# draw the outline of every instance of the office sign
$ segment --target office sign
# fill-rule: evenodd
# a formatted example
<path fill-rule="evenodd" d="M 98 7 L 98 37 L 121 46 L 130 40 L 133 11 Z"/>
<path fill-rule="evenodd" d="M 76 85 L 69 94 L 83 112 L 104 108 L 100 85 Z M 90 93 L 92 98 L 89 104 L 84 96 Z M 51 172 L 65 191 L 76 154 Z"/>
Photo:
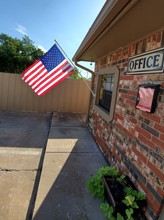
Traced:
<path fill-rule="evenodd" d="M 156 73 L 163 72 L 164 70 L 164 48 L 160 48 L 160 49 L 145 53 L 144 53 L 140 55 L 134 56 L 129 58 L 128 63 L 127 70 L 127 74 L 137 74 L 152 73 Z"/>

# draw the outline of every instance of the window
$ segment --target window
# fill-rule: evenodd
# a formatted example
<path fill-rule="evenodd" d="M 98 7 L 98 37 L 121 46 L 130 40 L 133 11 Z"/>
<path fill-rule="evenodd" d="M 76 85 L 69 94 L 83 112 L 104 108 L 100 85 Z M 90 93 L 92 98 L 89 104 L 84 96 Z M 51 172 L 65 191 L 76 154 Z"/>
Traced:
<path fill-rule="evenodd" d="M 119 71 L 117 67 L 115 66 L 113 67 L 109 67 L 99 70 L 97 78 L 96 90 L 95 107 L 96 110 L 105 120 L 110 121 L 113 119 L 114 110 L 115 106 L 116 95 L 118 82 L 119 75 Z"/>

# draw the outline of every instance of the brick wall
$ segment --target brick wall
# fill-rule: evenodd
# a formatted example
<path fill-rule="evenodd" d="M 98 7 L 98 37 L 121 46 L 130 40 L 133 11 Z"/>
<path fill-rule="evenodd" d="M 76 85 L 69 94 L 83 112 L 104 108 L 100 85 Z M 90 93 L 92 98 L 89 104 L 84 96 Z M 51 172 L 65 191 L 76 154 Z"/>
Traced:
<path fill-rule="evenodd" d="M 126 72 L 128 57 L 135 55 L 164 46 L 164 30 L 158 31 L 123 48 L 119 49 L 108 55 L 97 60 L 96 65 L 96 71 L 103 67 L 117 65 L 120 70 L 120 76 L 115 109 L 114 120 L 109 123 L 99 116 L 99 114 L 95 111 L 93 103 L 92 103 L 89 116 L 89 122 L 90 128 L 98 144 L 104 155 L 111 165 L 115 165 L 129 176 L 130 176 L 137 188 L 145 193 L 147 197 L 148 207 L 146 211 L 146 215 L 148 219 L 157 219 L 161 211 L 164 195 L 163 187 L 164 185 L 164 162 L 163 158 L 164 154 L 164 73 L 156 74 L 132 75 L 126 75 Z M 138 89 L 138 85 L 146 82 L 150 81 L 161 84 L 161 91 L 158 100 L 157 110 L 152 114 L 141 111 L 135 108 L 136 98 Z"/>

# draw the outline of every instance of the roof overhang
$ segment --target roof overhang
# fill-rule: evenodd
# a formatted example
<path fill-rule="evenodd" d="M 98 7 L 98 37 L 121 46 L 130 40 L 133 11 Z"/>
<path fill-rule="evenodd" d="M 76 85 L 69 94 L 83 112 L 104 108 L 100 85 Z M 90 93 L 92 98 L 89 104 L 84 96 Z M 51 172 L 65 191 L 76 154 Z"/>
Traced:
<path fill-rule="evenodd" d="M 74 56 L 72 60 L 76 62 L 81 61 L 89 61 L 94 62 L 99 58 L 113 51 L 139 39 L 161 28 L 163 28 L 164 24 L 164 11 L 163 13 L 164 5 L 164 0 L 157 0 L 159 1 L 151 0 L 107 0 L 88 32 Z"/>

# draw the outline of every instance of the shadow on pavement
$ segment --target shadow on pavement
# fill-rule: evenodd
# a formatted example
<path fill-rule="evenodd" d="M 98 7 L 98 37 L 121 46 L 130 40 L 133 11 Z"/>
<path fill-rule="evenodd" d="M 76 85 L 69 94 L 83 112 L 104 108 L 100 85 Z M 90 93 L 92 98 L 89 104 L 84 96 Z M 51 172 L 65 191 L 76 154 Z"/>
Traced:
<path fill-rule="evenodd" d="M 29 113 L 7 112 L 0 112 L 0 147 L 4 147 L 35 148 L 41 148 L 45 147 L 50 126 L 52 115 L 53 114 L 47 113 Z"/>
<path fill-rule="evenodd" d="M 46 149 L 41 177 L 37 196 L 33 216 L 33 220 L 68 220 L 66 219 L 75 220 L 105 220 L 105 219 L 100 209 L 100 201 L 92 197 L 87 190 L 86 183 L 89 178 L 96 173 L 100 166 L 107 165 L 102 155 L 87 128 L 80 126 L 72 126 L 68 123 L 58 127 L 52 121 L 52 124 Z"/>
<path fill-rule="evenodd" d="M 22 219 L 31 220 L 34 206 L 34 203 L 36 196 L 42 167 L 44 155 L 50 129 L 51 124 L 52 114 L 48 113 L 31 113 L 9 112 L 0 112 L 0 190 L 0 195 L 1 199 L 0 204 L 0 219 Z"/>

